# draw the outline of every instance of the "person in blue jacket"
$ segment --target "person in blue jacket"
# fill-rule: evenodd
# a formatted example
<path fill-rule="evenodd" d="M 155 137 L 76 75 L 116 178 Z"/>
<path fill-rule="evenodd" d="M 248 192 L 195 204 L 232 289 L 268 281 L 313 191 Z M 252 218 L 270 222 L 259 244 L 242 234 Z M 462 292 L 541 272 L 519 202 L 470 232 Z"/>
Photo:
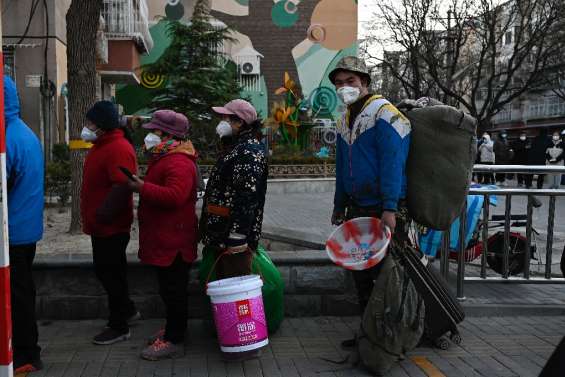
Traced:
<path fill-rule="evenodd" d="M 335 69 L 330 72 L 329 79 L 335 85 L 338 96 L 347 107 L 337 128 L 336 155 L 336 184 L 331 224 L 338 225 L 347 220 L 358 217 L 377 217 L 392 230 L 395 239 L 407 239 L 406 209 L 403 203 L 406 193 L 406 164 L 409 148 L 411 127 L 408 119 L 386 99 L 368 92 L 371 78 L 363 61 L 354 56 L 346 56 L 338 62 Z M 370 269 L 353 272 L 360 307 L 363 314 L 368 302 L 380 265 Z M 354 339 L 343 342 L 343 346 L 354 346 Z"/>
<path fill-rule="evenodd" d="M 36 243 L 43 237 L 44 179 L 44 164 L 42 148 L 40 142 L 34 132 L 20 119 L 20 104 L 15 84 L 9 76 L 4 76 L 4 97 L 6 136 L 6 156 L 8 195 L 9 253 L 10 261 L 11 289 L 13 364 L 15 373 L 30 372 L 42 369 L 40 354 L 41 349 L 38 344 L 38 331 L 35 314 L 36 291 L 32 275 L 32 265 L 36 250 Z"/>

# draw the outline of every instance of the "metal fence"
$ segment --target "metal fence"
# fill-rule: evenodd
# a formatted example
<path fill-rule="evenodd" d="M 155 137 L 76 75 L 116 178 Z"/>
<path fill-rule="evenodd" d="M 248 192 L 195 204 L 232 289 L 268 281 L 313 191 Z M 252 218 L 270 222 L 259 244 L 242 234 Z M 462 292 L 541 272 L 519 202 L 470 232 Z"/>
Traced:
<path fill-rule="evenodd" d="M 502 188 L 498 189 L 486 188 L 476 188 L 470 190 L 469 195 L 484 195 L 484 201 L 479 225 L 481 230 L 480 239 L 482 246 L 479 276 L 465 276 L 466 266 L 466 245 L 465 240 L 467 221 L 467 212 L 466 207 L 460 218 L 459 238 L 457 260 L 457 297 L 460 301 L 465 299 L 464 291 L 465 283 L 479 282 L 500 283 L 565 283 L 565 278 L 552 276 L 552 260 L 556 201 L 558 197 L 565 196 L 565 189 L 548 189 Z M 512 197 L 527 197 L 527 215 L 525 219 L 526 235 L 526 246 L 523 254 L 524 262 L 524 270 L 518 276 L 510 276 L 509 268 L 511 227 L 513 220 L 511 215 L 512 205 Z M 489 254 L 489 231 L 488 222 L 490 218 L 490 199 L 492 195 L 505 198 L 504 218 L 500 218 L 504 223 L 504 240 L 502 252 L 502 272 L 496 276 L 487 276 L 487 258 Z M 538 197 L 549 197 L 549 203 L 547 223 L 547 231 L 545 255 L 545 270 L 543 275 L 532 274 L 530 270 L 532 238 L 533 232 L 533 211 Z M 527 175 L 548 174 L 565 174 L 565 166 L 549 166 L 493 165 L 476 165 L 473 171 L 477 173 L 514 173 Z M 449 260 L 450 232 L 446 230 L 443 234 L 440 258 L 440 272 L 447 280 L 449 273 Z"/>

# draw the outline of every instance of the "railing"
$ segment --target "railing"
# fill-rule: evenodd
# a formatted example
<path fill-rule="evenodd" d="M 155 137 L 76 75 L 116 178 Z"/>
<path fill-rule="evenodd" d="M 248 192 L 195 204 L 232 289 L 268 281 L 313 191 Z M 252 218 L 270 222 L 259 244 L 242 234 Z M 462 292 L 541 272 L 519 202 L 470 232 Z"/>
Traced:
<path fill-rule="evenodd" d="M 565 116 L 565 101 L 561 100 L 555 101 L 548 101 L 541 103 L 530 105 L 526 117 L 527 119 L 542 118 L 552 117 Z"/>
<path fill-rule="evenodd" d="M 512 110 L 503 110 L 494 116 L 493 121 L 496 123 L 501 123 L 513 121 L 527 121 L 533 119 L 539 119 L 559 117 L 565 117 L 565 100 L 555 99 L 551 100 L 549 99 L 543 102 L 530 104 L 524 112 L 518 109 Z"/>
<path fill-rule="evenodd" d="M 105 34 L 107 38 L 111 40 L 122 39 L 133 39 L 140 45 L 145 52 L 149 52 L 153 46 L 153 41 L 149 31 L 148 8 L 145 0 L 104 0 L 102 11 L 102 16 L 105 21 Z"/>
<path fill-rule="evenodd" d="M 457 263 L 457 299 L 465 300 L 464 289 L 465 282 L 514 283 L 565 283 L 565 279 L 552 277 L 552 260 L 556 197 L 565 196 L 565 189 L 500 189 L 478 188 L 470 190 L 469 195 L 484 195 L 484 202 L 480 221 L 482 249 L 480 268 L 480 275 L 476 277 L 465 276 L 466 259 L 465 259 L 467 246 L 465 240 L 467 221 L 467 208 L 463 211 L 460 221 Z M 494 277 L 487 277 L 488 236 L 488 224 L 490 213 L 490 195 L 505 196 L 504 233 L 504 238 L 502 268 L 502 275 Z M 510 276 L 509 266 L 510 250 L 510 237 L 512 222 L 511 215 L 512 197 L 517 196 L 527 196 L 526 243 L 524 254 L 524 261 L 525 265 L 522 276 Z M 549 197 L 548 222 L 546 243 L 545 270 L 543 276 L 533 276 L 530 272 L 531 252 L 533 228 L 533 209 L 537 196 Z M 485 165 L 476 165 L 473 170 L 478 173 L 507 173 L 530 174 L 565 174 L 565 166 L 555 166 Z M 449 231 L 445 231 L 440 253 L 440 271 L 446 280 L 449 274 Z"/>

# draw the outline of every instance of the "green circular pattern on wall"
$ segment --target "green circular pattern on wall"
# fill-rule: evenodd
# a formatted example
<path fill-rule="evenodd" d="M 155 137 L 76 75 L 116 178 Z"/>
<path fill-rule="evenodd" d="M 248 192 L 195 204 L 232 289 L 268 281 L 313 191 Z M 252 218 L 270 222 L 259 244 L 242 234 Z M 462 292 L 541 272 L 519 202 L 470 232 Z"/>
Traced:
<path fill-rule="evenodd" d="M 334 90 L 328 87 L 320 86 L 313 91 L 310 95 L 310 100 L 311 106 L 313 113 L 319 116 L 331 114 L 335 109 L 337 105 L 337 97 Z"/>
<path fill-rule="evenodd" d="M 296 5 L 288 0 L 282 0 L 273 5 L 271 14 L 273 23 L 279 27 L 283 28 L 287 28 L 292 26 L 298 21 L 299 17 Z"/>

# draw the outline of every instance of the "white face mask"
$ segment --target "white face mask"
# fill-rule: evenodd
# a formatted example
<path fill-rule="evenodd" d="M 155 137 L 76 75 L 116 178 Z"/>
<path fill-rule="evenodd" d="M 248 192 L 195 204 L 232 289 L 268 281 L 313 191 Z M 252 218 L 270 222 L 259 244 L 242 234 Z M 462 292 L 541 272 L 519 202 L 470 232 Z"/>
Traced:
<path fill-rule="evenodd" d="M 220 138 L 228 136 L 232 136 L 233 132 L 231 125 L 226 121 L 222 121 L 217 125 L 216 130 L 216 132 L 219 136 Z"/>
<path fill-rule="evenodd" d="M 344 104 L 349 105 L 353 103 L 359 99 L 360 93 L 360 89 L 356 87 L 355 87 L 346 86 L 342 87 L 337 90 L 337 94 L 340 99 Z"/>
<path fill-rule="evenodd" d="M 148 151 L 157 145 L 159 145 L 161 142 L 161 138 L 157 135 L 153 133 L 148 133 L 144 139 L 145 146 Z"/>
<path fill-rule="evenodd" d="M 520 136 L 520 140 L 525 141 L 526 140 L 526 136 Z"/>
<path fill-rule="evenodd" d="M 98 136 L 97 136 L 96 132 L 95 132 L 84 126 L 81 132 L 81 139 L 82 139 L 87 142 L 92 142 L 96 140 Z"/>

